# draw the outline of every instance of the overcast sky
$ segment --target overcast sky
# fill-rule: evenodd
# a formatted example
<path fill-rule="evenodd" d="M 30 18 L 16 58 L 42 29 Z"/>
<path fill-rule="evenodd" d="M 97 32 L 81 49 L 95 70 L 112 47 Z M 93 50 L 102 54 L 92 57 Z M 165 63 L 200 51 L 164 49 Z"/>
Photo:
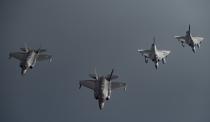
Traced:
<path fill-rule="evenodd" d="M 210 122 L 210 77 L 209 73 L 210 67 L 210 47 L 209 39 L 210 37 L 210 0 L 101 0 L 2 0 L 0 3 L 0 60 L 1 73 L 0 82 L 0 122 L 82 122 L 86 121 L 93 122 L 132 122 Z M 79 80 L 89 79 L 88 74 L 93 72 L 95 66 L 99 74 L 107 74 L 114 68 L 116 74 L 120 76 L 117 81 L 125 81 L 128 85 L 127 91 L 119 90 L 113 91 L 111 98 L 105 105 L 104 109 L 100 112 L 97 101 L 94 98 L 92 91 L 86 88 L 78 90 L 79 84 Z M 38 63 L 34 69 L 27 72 L 26 76 L 22 77 L 20 73 L 19 62 L 14 59 L 8 60 L 8 53 L 14 51 L 19 51 L 19 48 L 24 46 L 26 42 L 29 47 L 38 48 L 41 46 L 47 49 L 49 54 L 53 54 L 53 60 L 50 64 L 48 61 Z M 138 48 L 148 49 L 153 41 L 153 36 L 156 36 L 158 48 L 171 50 L 171 54 L 167 57 L 167 64 L 161 65 L 156 72 L 154 65 L 151 61 L 147 64 L 144 63 L 144 58 L 136 52 Z M 190 47 L 183 48 L 173 37 L 175 35 L 184 35 L 188 28 L 188 24 L 191 24 L 191 30 L 193 35 L 205 37 L 205 39 L 197 53 L 193 53 Z"/>

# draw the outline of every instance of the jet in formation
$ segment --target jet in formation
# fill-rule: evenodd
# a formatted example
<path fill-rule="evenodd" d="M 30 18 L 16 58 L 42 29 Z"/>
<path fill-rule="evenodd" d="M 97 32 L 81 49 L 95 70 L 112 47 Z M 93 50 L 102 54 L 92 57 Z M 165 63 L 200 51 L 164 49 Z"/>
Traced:
<path fill-rule="evenodd" d="M 79 82 L 80 88 L 83 86 L 88 88 L 94 91 L 94 96 L 97 101 L 98 99 L 98 102 L 100 110 L 102 110 L 104 107 L 106 101 L 110 99 L 111 95 L 111 91 L 115 89 L 121 88 L 125 88 L 123 89 L 126 90 L 126 83 L 120 82 L 113 82 L 111 81 L 118 78 L 118 76 L 117 75 L 113 75 L 114 70 L 111 71 L 111 74 L 104 76 L 99 76 L 96 71 L 95 69 L 95 74 L 89 74 L 90 77 L 94 79 L 92 80 L 83 80 Z"/>
<path fill-rule="evenodd" d="M 151 46 L 151 48 L 146 50 L 140 49 L 136 50 L 143 55 L 141 56 L 144 56 L 145 58 L 145 63 L 148 63 L 148 59 L 151 59 L 155 64 L 155 68 L 157 69 L 159 65 L 158 61 L 159 63 L 162 59 L 162 63 L 165 64 L 166 62 L 166 58 L 170 53 L 172 51 L 166 50 L 159 50 L 157 49 L 155 37 L 153 39 L 154 41 Z"/>
<path fill-rule="evenodd" d="M 185 47 L 185 45 L 183 44 L 185 44 L 189 45 L 192 49 L 192 50 L 195 54 L 196 50 L 196 45 L 199 49 L 201 42 L 202 42 L 204 38 L 202 37 L 193 37 L 191 33 L 190 26 L 189 24 L 189 28 L 186 32 L 185 36 L 175 36 L 176 39 L 180 42 L 181 42 L 182 46 Z"/>
<path fill-rule="evenodd" d="M 21 51 L 19 52 L 13 52 L 9 53 L 9 59 L 14 58 L 20 61 L 21 73 L 22 75 L 26 74 L 26 73 L 30 67 L 31 70 L 35 65 L 37 61 L 49 60 L 50 62 L 52 61 L 52 57 L 51 55 L 43 54 L 43 52 L 46 52 L 46 49 L 40 49 L 42 48 L 36 49 L 34 49 L 28 48 L 26 45 L 25 48 L 20 48 Z"/>

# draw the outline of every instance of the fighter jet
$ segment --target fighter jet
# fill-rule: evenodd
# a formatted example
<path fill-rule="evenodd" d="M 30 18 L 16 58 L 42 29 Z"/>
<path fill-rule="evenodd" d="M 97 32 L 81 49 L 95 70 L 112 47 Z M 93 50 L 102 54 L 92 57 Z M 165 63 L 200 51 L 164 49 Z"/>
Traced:
<path fill-rule="evenodd" d="M 104 76 L 99 76 L 96 71 L 95 69 L 95 74 L 89 74 L 90 77 L 94 79 L 92 80 L 83 80 L 79 82 L 80 87 L 78 88 L 81 88 L 83 86 L 88 88 L 92 90 L 93 90 L 95 99 L 99 101 L 98 102 L 100 110 L 102 110 L 104 107 L 105 101 L 109 100 L 111 96 L 111 91 L 115 89 L 121 88 L 125 88 L 123 89 L 126 90 L 126 83 L 120 82 L 113 82 L 111 81 L 118 78 L 118 76 L 117 75 L 113 75 L 114 70 L 112 68 L 111 74 Z"/>
<path fill-rule="evenodd" d="M 52 61 L 52 57 L 51 55 L 43 54 L 41 53 L 46 52 L 46 49 L 40 49 L 42 48 L 37 49 L 33 49 L 29 48 L 25 45 L 25 48 L 20 48 L 21 51 L 19 52 L 13 52 L 9 53 L 9 59 L 14 58 L 20 61 L 21 73 L 22 75 L 26 74 L 26 73 L 30 67 L 31 70 L 35 65 L 37 61 L 49 60 L 50 62 Z"/>
<path fill-rule="evenodd" d="M 146 50 L 138 49 L 137 51 L 142 54 L 143 57 L 144 55 L 145 59 L 145 63 L 148 63 L 148 58 L 152 60 L 155 64 L 155 68 L 157 69 L 159 65 L 158 62 L 162 60 L 162 63 L 165 64 L 166 62 L 166 58 L 170 53 L 170 51 L 168 50 L 158 50 L 156 46 L 156 41 L 154 36 L 153 40 L 154 40 L 153 44 L 152 44 L 150 49 Z"/>
<path fill-rule="evenodd" d="M 192 49 L 192 50 L 195 54 L 196 50 L 195 47 L 197 46 L 199 49 L 201 42 L 202 42 L 204 38 L 202 37 L 194 37 L 191 35 L 190 24 L 189 26 L 189 30 L 187 30 L 185 36 L 175 36 L 176 39 L 180 42 L 181 42 L 182 46 L 185 47 L 185 45 L 183 44 L 185 44 L 189 45 Z"/>

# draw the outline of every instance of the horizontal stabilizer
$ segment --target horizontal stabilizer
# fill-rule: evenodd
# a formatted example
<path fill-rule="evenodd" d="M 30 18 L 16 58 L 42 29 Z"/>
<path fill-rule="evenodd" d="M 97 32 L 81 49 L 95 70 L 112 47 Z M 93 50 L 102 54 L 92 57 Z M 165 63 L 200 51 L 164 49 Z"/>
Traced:
<path fill-rule="evenodd" d="M 126 83 L 120 82 L 112 82 L 111 84 L 111 88 L 112 90 L 120 88 L 122 88 L 126 89 L 127 86 Z"/>
<path fill-rule="evenodd" d="M 20 48 L 21 51 L 26 52 L 30 51 L 32 49 L 28 48 Z"/>
<path fill-rule="evenodd" d="M 94 79 L 97 79 L 96 74 L 89 74 L 89 78 L 90 77 Z"/>
<path fill-rule="evenodd" d="M 52 60 L 52 56 L 51 55 L 43 54 L 39 54 L 37 60 L 37 61 L 41 61 L 48 60 L 51 62 Z"/>
<path fill-rule="evenodd" d="M 109 77 L 111 81 L 112 80 L 119 78 L 120 77 L 116 75 L 112 75 L 111 78 L 110 78 L 110 74 L 106 76 L 106 79 L 109 79 Z"/>
<path fill-rule="evenodd" d="M 37 52 L 42 53 L 48 51 L 45 49 L 40 49 L 36 50 Z"/>

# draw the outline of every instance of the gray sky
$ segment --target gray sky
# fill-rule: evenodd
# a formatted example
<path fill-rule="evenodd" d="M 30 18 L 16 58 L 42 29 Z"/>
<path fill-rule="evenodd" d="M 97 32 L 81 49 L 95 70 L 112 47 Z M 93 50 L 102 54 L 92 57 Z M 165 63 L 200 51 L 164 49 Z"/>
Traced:
<path fill-rule="evenodd" d="M 210 2 L 207 0 L 158 0 L 154 1 L 148 0 L 143 1 L 135 0 L 17 0 L 2 0 L 0 3 L 0 37 L 1 42 L 0 49 L 1 61 L 0 65 L 1 69 L 0 86 L 0 122 L 81 122 L 85 121 L 96 122 L 114 122 L 118 121 L 125 122 L 131 121 L 146 122 L 210 122 L 210 82 L 209 67 L 210 57 L 209 55 L 210 19 L 209 13 L 210 9 Z M 119 90 L 112 92 L 111 100 L 106 103 L 104 110 L 100 111 L 91 91 L 84 88 L 78 91 L 78 80 L 89 79 L 88 74 L 92 72 L 95 66 L 100 74 L 108 74 L 113 67 L 120 77 L 117 81 L 124 81 L 128 83 L 128 88 L 126 92 Z M 34 69 L 29 71 L 25 77 L 20 76 L 19 62 L 15 60 L 8 60 L 8 53 L 11 51 L 18 51 L 19 47 L 23 47 L 25 42 L 31 47 L 37 48 L 41 45 L 48 50 L 48 53 L 53 55 L 53 62 L 49 64 L 47 61 L 38 63 Z M 172 51 L 168 57 L 166 65 L 160 65 L 158 71 L 155 70 L 153 63 L 145 64 L 143 57 L 138 54 L 136 50 L 140 48 L 148 49 L 151 45 L 153 36 L 157 38 L 158 48 L 163 49 L 168 49 Z M 183 35 L 188 28 L 188 24 L 191 24 L 192 35 L 203 36 L 205 39 L 197 53 L 193 54 L 192 50 L 188 47 L 184 48 L 172 37 L 175 35 Z"/>

